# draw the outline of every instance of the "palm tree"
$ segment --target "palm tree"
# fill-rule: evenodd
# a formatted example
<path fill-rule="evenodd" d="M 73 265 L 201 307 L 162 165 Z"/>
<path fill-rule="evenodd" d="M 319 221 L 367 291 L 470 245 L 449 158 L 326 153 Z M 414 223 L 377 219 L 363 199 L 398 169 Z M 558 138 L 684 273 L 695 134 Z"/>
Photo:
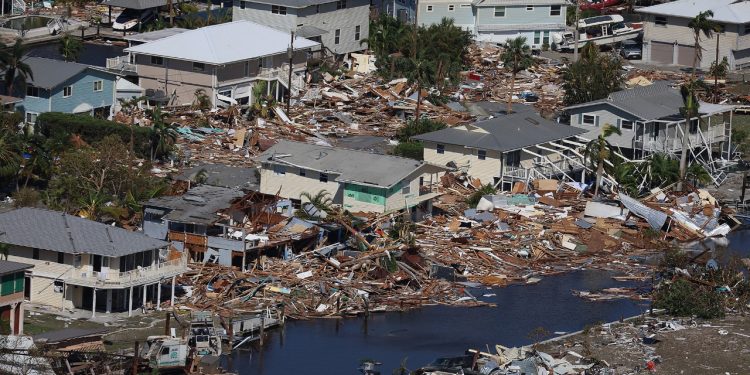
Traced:
<path fill-rule="evenodd" d="M 679 180 L 679 169 L 676 160 L 670 158 L 666 155 L 662 153 L 656 153 L 649 156 L 647 165 L 650 182 L 649 187 L 662 187 L 673 183 Z"/>
<path fill-rule="evenodd" d="M 505 48 L 501 56 L 505 68 L 511 71 L 511 85 L 507 100 L 507 112 L 508 114 L 512 113 L 512 100 L 516 77 L 517 73 L 530 67 L 533 63 L 533 59 L 530 54 L 530 48 L 526 43 L 526 38 L 521 36 L 507 41 L 504 48 Z"/>
<path fill-rule="evenodd" d="M 713 17 L 714 13 L 710 10 L 701 12 L 688 22 L 688 27 L 693 30 L 694 38 L 694 57 L 692 65 L 691 81 L 695 79 L 695 74 L 697 62 L 702 59 L 702 48 L 700 44 L 700 37 L 702 32 L 708 39 L 712 37 L 713 33 L 718 27 L 717 23 L 709 19 L 709 17 Z"/>
<path fill-rule="evenodd" d="M 324 190 L 321 190 L 314 195 L 308 192 L 304 192 L 300 195 L 300 199 L 304 201 L 305 199 L 318 213 L 314 212 L 310 212 L 304 208 L 298 211 L 298 215 L 307 219 L 321 219 L 326 217 L 330 214 L 334 213 L 332 197 L 330 197 L 330 193 Z M 305 205 L 303 202 L 303 208 Z M 325 215 L 321 215 L 322 212 Z"/>
<path fill-rule="evenodd" d="M 77 61 L 83 48 L 83 43 L 82 45 L 81 40 L 69 34 L 65 34 L 60 40 L 58 51 L 63 57 L 65 61 Z"/>
<path fill-rule="evenodd" d="M 174 126 L 170 124 L 166 124 L 164 120 L 165 116 L 161 110 L 161 107 L 157 107 L 151 114 L 153 121 L 151 135 L 151 159 L 160 158 L 169 153 L 177 138 L 177 133 Z"/>
<path fill-rule="evenodd" d="M 679 168 L 679 179 L 677 185 L 677 190 L 682 191 L 684 181 L 686 176 L 687 168 L 687 158 L 689 151 L 689 127 L 692 119 L 698 116 L 699 112 L 699 101 L 695 93 L 695 89 L 697 85 L 696 81 L 691 81 L 684 85 L 680 89 L 683 101 L 683 107 L 679 109 L 685 120 L 685 121 L 682 127 L 682 135 L 681 150 Z"/>
<path fill-rule="evenodd" d="M 417 102 L 415 116 L 415 120 L 419 121 L 422 98 L 422 89 L 425 84 L 430 85 L 434 84 L 434 67 L 433 62 L 426 59 L 419 53 L 414 57 L 405 59 L 405 74 L 410 84 L 416 84 L 417 92 Z"/>
<path fill-rule="evenodd" d="M 0 177 L 6 177 L 15 176 L 19 170 L 23 159 L 22 159 L 19 148 L 12 135 L 6 132 L 2 132 L 0 135 Z"/>
<path fill-rule="evenodd" d="M 605 139 L 614 134 L 621 135 L 620 129 L 610 124 L 605 124 L 602 128 L 600 135 L 596 138 L 588 142 L 586 146 L 584 155 L 587 160 L 589 160 L 592 169 L 596 168 L 596 183 L 594 195 L 598 195 L 604 170 L 605 161 L 610 159 L 614 152 L 612 145 Z"/>
<path fill-rule="evenodd" d="M 22 61 L 27 53 L 27 48 L 23 43 L 20 37 L 18 38 L 9 50 L 0 50 L 0 68 L 5 70 L 4 78 L 6 85 L 6 94 L 12 96 L 14 92 L 14 87 L 17 80 L 25 86 L 26 81 L 30 78 L 33 80 L 33 73 L 29 65 Z"/>

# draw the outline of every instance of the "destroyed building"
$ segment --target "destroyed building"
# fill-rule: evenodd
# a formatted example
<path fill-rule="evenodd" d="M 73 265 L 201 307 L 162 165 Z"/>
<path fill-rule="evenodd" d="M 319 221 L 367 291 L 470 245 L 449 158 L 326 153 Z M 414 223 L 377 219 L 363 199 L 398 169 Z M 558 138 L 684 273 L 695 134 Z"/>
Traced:
<path fill-rule="evenodd" d="M 531 179 L 564 177 L 570 181 L 578 181 L 584 166 L 580 158 L 570 152 L 570 145 L 564 144 L 568 139 L 584 133 L 585 130 L 556 123 L 545 119 L 531 111 L 523 111 L 469 124 L 440 130 L 412 137 L 424 143 L 424 160 L 439 165 L 453 164 L 457 170 L 479 180 L 483 183 L 509 189 L 518 181 L 527 182 Z"/>
<path fill-rule="evenodd" d="M 656 81 L 655 83 L 614 92 L 604 99 L 566 107 L 572 126 L 587 130 L 580 138 L 582 143 L 599 136 L 604 125 L 609 124 L 620 129 L 621 135 L 613 134 L 606 139 L 624 152 L 623 157 L 638 159 L 654 153 L 662 153 L 678 158 L 682 148 L 682 139 L 685 117 L 681 112 L 684 105 L 681 92 L 668 81 Z M 713 163 L 720 160 L 731 160 L 733 155 L 731 141 L 733 106 L 700 102 L 698 118 L 692 119 L 687 131 L 691 157 L 702 160 L 715 182 L 718 186 L 725 177 L 721 163 Z"/>
<path fill-rule="evenodd" d="M 187 270 L 187 259 L 180 252 L 170 251 L 168 243 L 134 232 L 59 212 L 34 208 L 22 208 L 0 214 L 0 242 L 9 245 L 8 260 L 35 265 L 27 281 L 29 302 L 64 310 L 80 309 L 91 311 L 93 318 L 98 310 L 108 313 L 126 311 L 131 314 L 134 306 L 138 307 L 152 301 L 161 301 L 161 282 L 171 280 L 174 291 L 174 277 Z"/>
<path fill-rule="evenodd" d="M 300 202 L 304 193 L 314 195 L 322 191 L 328 193 L 333 202 L 352 212 L 370 212 L 381 213 L 407 210 L 419 217 L 431 213 L 431 200 L 438 195 L 436 188 L 438 181 L 437 174 L 447 168 L 416 160 L 347 149 L 282 140 L 259 156 L 257 160 L 261 163 L 261 193 L 281 196 Z"/>

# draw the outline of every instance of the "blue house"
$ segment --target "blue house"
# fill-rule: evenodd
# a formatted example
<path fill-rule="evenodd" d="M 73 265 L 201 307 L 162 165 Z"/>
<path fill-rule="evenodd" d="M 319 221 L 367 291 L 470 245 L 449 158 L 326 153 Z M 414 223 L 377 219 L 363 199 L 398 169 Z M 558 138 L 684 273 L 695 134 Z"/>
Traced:
<path fill-rule="evenodd" d="M 552 41 L 552 34 L 564 31 L 566 26 L 566 0 L 561 0 L 419 0 L 418 23 L 427 26 L 434 23 L 438 23 L 444 17 L 453 19 L 456 25 L 472 32 L 476 40 L 497 43 L 503 43 L 507 40 L 522 36 L 526 37 L 528 45 L 534 48 L 540 48 L 546 44 L 551 47 Z"/>
<path fill-rule="evenodd" d="M 34 78 L 27 79 L 26 86 L 18 84 L 14 86 L 15 96 L 23 99 L 16 105 L 16 109 L 23 113 L 27 123 L 34 123 L 38 114 L 49 112 L 78 113 L 89 114 L 105 118 L 110 116 L 112 107 L 115 101 L 115 83 L 117 75 L 92 66 L 70 62 L 36 57 L 27 57 L 23 60 L 31 69 Z"/>

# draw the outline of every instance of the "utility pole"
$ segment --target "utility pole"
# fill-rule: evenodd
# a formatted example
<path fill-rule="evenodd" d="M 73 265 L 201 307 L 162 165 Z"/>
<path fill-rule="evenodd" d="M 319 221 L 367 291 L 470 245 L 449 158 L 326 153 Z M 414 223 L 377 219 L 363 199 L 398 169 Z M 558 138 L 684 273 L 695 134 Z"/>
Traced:
<path fill-rule="evenodd" d="M 292 92 L 292 68 L 293 64 L 294 50 L 293 45 L 295 36 L 295 32 L 291 30 L 291 37 L 290 46 L 288 50 L 289 65 L 288 80 L 288 91 L 286 108 L 287 116 L 290 116 L 290 107 Z"/>
<path fill-rule="evenodd" d="M 714 34 L 716 35 L 716 54 L 715 59 L 714 80 L 714 103 L 718 103 L 718 76 L 717 72 L 719 71 L 719 52 L 720 30 L 716 29 Z"/>
<path fill-rule="evenodd" d="M 580 5 L 578 0 L 575 0 L 575 21 L 573 27 L 574 31 L 574 51 L 573 62 L 577 62 L 579 53 L 579 35 L 578 26 L 580 14 Z"/>

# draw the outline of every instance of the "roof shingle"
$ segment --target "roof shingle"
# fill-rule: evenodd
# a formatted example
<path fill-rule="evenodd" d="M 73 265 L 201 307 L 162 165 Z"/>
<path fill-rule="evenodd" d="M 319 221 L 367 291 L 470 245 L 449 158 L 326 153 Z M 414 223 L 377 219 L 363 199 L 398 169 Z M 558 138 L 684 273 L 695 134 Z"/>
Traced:
<path fill-rule="evenodd" d="M 169 243 L 148 237 L 141 233 L 134 232 L 78 217 L 61 212 L 26 207 L 0 214 L 0 242 L 20 246 L 74 254 L 83 253 L 117 257 L 144 251 L 165 248 Z"/>

